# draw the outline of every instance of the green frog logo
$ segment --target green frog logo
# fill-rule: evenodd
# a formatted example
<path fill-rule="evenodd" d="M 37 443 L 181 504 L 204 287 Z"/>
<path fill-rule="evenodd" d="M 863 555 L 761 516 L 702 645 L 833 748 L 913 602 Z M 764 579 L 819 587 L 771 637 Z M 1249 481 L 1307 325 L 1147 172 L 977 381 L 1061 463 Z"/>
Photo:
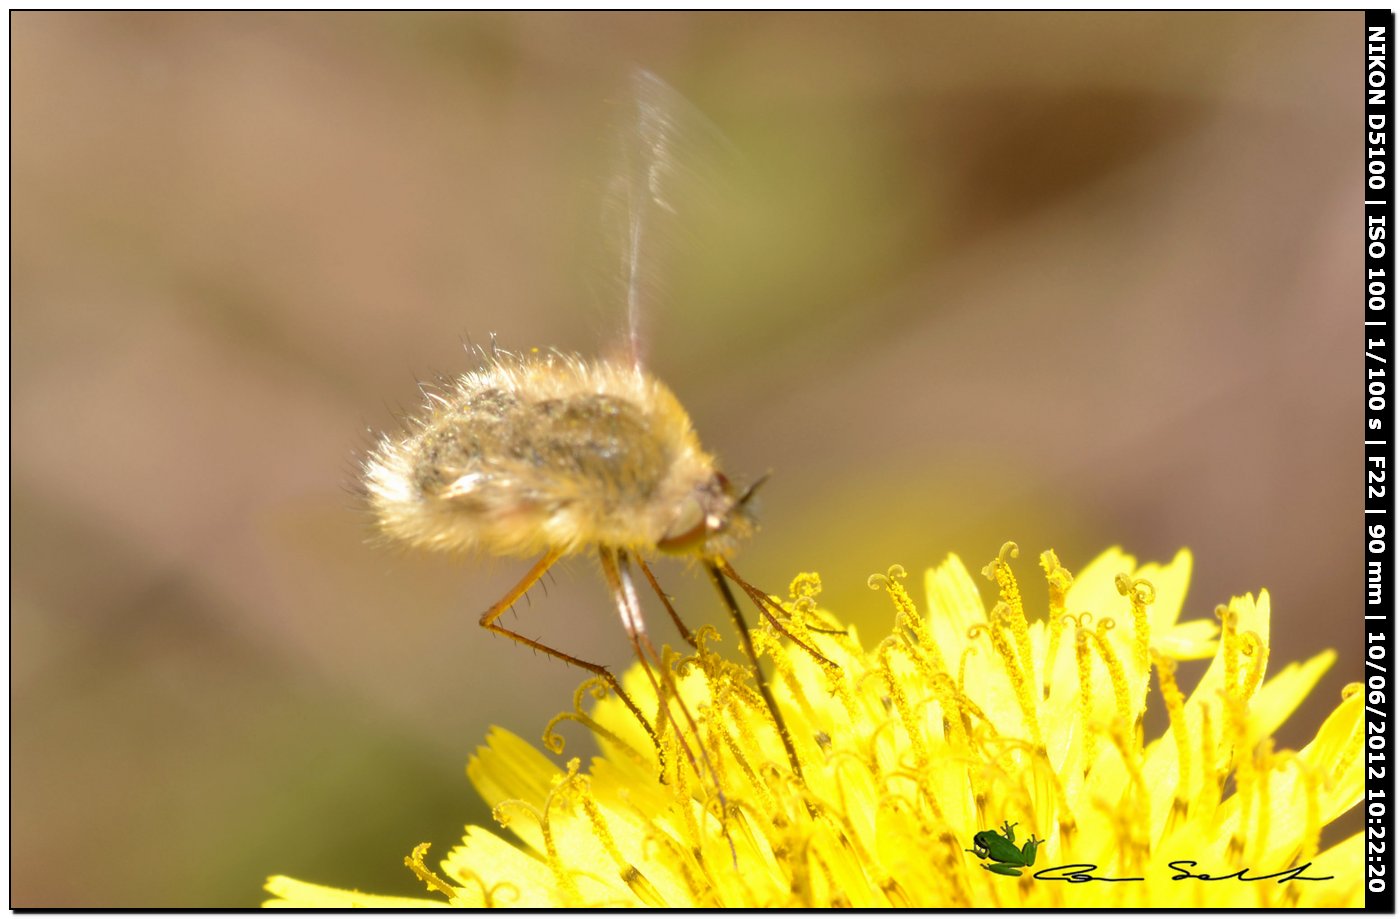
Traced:
<path fill-rule="evenodd" d="M 964 850 L 990 862 L 982 865 L 985 870 L 1007 876 L 1022 876 L 1022 868 L 1028 868 L 1035 863 L 1038 847 L 1044 844 L 1045 840 L 1039 840 L 1032 834 L 1027 842 L 1019 849 L 1015 846 L 1014 823 L 1004 822 L 1000 833 L 990 830 L 978 832 L 973 836 L 973 848 Z"/>

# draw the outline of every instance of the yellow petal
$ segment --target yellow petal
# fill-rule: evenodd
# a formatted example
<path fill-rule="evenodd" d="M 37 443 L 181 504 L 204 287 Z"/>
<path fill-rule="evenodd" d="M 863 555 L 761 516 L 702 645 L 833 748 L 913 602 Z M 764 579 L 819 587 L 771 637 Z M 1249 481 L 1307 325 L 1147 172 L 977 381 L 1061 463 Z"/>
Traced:
<path fill-rule="evenodd" d="M 494 808 L 505 801 L 518 800 L 537 804 L 545 799 L 559 771 L 558 767 L 540 752 L 516 735 L 500 727 L 492 727 L 488 733 L 486 745 L 479 748 L 468 763 L 467 774 L 472 784 L 485 801 Z M 527 819 L 511 819 L 508 826 L 535 851 L 543 851 L 543 843 L 538 824 Z"/>
<path fill-rule="evenodd" d="M 461 888 L 461 895 L 472 906 L 535 908 L 560 907 L 570 905 L 557 901 L 554 895 L 555 880 L 547 864 L 480 826 L 469 826 L 462 844 L 451 849 L 442 863 L 442 868 Z"/>
<path fill-rule="evenodd" d="M 941 648 L 956 648 L 964 643 L 967 629 L 985 620 L 985 607 L 977 586 L 961 559 L 955 554 L 950 554 L 942 564 L 925 572 L 925 586 L 929 605 L 928 620 L 934 632 L 934 638 Z M 948 667 L 957 668 L 957 660 L 948 660 Z"/>
<path fill-rule="evenodd" d="M 1336 659 L 1336 653 L 1328 649 L 1303 663 L 1290 663 L 1263 684 L 1251 704 L 1256 729 L 1260 735 L 1271 735 L 1302 703 Z"/>
<path fill-rule="evenodd" d="M 1152 644 L 1160 653 L 1175 660 L 1195 660 L 1213 656 L 1216 651 L 1219 626 L 1216 622 L 1204 619 L 1198 619 L 1175 624 L 1163 634 L 1154 630 Z"/>
<path fill-rule="evenodd" d="M 1361 908 L 1365 905 L 1363 864 L 1365 855 L 1363 833 L 1357 833 L 1317 856 L 1305 874 L 1310 877 L 1333 877 L 1331 881 L 1316 883 L 1292 882 L 1303 887 L 1297 907 L 1319 909 Z"/>
<path fill-rule="evenodd" d="M 1362 722 L 1364 698 L 1360 691 L 1343 700 L 1324 722 L 1313 741 L 1304 748 L 1300 755 L 1329 778 L 1320 791 L 1320 819 L 1325 823 L 1359 803 L 1364 793 L 1364 770 L 1362 766 L 1363 743 Z"/>
<path fill-rule="evenodd" d="M 1130 574 L 1136 570 L 1136 558 L 1125 553 L 1117 546 L 1100 554 L 1074 576 L 1074 580 L 1066 596 L 1066 609 L 1071 615 L 1083 611 L 1092 611 L 1098 619 L 1111 615 L 1117 619 L 1129 610 L 1129 601 L 1117 592 L 1116 577 L 1120 574 Z"/>

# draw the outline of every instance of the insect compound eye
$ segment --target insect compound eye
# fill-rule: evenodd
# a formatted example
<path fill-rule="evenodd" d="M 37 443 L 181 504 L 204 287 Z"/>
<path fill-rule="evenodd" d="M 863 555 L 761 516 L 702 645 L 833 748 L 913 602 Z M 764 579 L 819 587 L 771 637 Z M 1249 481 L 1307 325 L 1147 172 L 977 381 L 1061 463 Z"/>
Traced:
<path fill-rule="evenodd" d="M 676 517 L 664 536 L 657 543 L 658 548 L 667 552 L 682 552 L 698 547 L 708 534 L 710 520 L 697 494 L 691 494 L 684 499 L 680 506 Z"/>

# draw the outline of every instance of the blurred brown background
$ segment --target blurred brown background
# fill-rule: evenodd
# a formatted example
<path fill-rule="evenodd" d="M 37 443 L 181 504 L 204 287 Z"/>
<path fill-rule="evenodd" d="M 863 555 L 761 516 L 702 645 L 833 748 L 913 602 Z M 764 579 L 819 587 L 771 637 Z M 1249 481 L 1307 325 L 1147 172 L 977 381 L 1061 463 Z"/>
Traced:
<path fill-rule="evenodd" d="M 650 67 L 709 116 L 741 151 L 753 195 L 677 265 L 670 304 L 653 317 L 652 368 L 678 391 L 706 442 L 738 478 L 774 472 L 762 495 L 764 527 L 737 567 L 775 593 L 800 569 L 822 572 L 829 602 L 876 641 L 892 615 L 865 577 L 898 561 L 915 572 L 956 550 L 975 570 L 1012 538 L 1034 603 L 1039 550 L 1053 546 L 1073 570 L 1115 542 L 1148 561 L 1191 546 L 1197 559 L 1187 616 L 1205 616 L 1232 594 L 1269 588 L 1275 616 L 1272 668 L 1334 646 L 1342 659 L 1279 739 L 1301 747 L 1361 667 L 1360 14 L 558 15 L 13 14 L 12 904 L 18 906 L 252 906 L 269 872 L 382 892 L 422 892 L 400 860 L 420 840 L 445 853 L 468 820 L 490 822 L 462 772 L 490 722 L 535 739 L 582 675 L 480 632 L 474 620 L 526 565 L 429 557 L 377 548 L 346 486 L 369 435 L 418 402 L 414 378 L 466 369 L 463 339 L 594 351 L 599 327 L 586 293 L 603 142 L 632 66 Z M 520 626 L 595 660 L 625 663 L 628 649 L 591 563 L 579 560 L 520 614 Z M 697 621 L 715 606 L 694 573 L 663 563 L 661 577 Z"/>

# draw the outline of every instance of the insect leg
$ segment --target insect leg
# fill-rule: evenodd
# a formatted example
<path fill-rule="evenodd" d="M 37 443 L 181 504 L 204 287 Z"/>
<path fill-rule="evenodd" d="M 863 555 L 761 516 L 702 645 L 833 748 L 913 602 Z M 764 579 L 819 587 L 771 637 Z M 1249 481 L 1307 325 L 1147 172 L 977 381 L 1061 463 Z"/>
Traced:
<path fill-rule="evenodd" d="M 769 609 L 777 608 L 771 599 L 759 589 L 742 578 L 724 558 L 718 558 L 716 564 L 716 568 L 740 587 L 774 628 L 785 637 L 799 647 L 824 667 L 835 667 L 835 664 L 810 645 L 793 635 Z M 784 612 L 778 607 L 778 612 Z"/>
<path fill-rule="evenodd" d="M 653 728 L 613 674 L 605 666 L 585 661 L 497 624 L 496 620 L 548 570 L 564 554 L 559 550 L 551 550 L 535 564 L 517 584 L 500 600 L 489 608 L 480 618 L 479 624 L 486 629 L 596 675 L 620 698 L 647 731 L 658 751 L 658 755 L 664 756 L 660 742 Z"/>
<path fill-rule="evenodd" d="M 660 665 L 660 660 L 647 635 L 638 600 L 630 577 L 624 578 L 620 569 L 626 557 L 618 550 L 605 546 L 599 546 L 600 566 L 629 638 L 640 661 L 647 665 L 648 659 L 643 651 L 650 653 L 650 661 Z"/>
<path fill-rule="evenodd" d="M 626 558 L 625 554 L 606 546 L 599 546 L 599 559 L 604 579 L 620 615 L 629 640 L 658 701 L 658 725 L 664 734 L 664 724 L 659 723 L 663 715 L 675 730 L 677 742 L 695 771 L 699 775 L 694 756 L 673 716 L 653 670 L 653 664 L 666 675 L 664 664 L 647 636 L 639 602 L 630 575 L 624 567 Z M 657 743 L 663 783 L 666 769 L 664 754 L 657 735 L 652 734 Z M 680 699 L 673 680 L 667 679 L 667 688 L 672 695 Z"/>
<path fill-rule="evenodd" d="M 693 635 L 680 618 L 666 594 L 662 590 L 646 562 L 640 556 L 635 560 L 649 584 L 663 605 L 684 640 L 693 647 L 698 647 Z"/>
<path fill-rule="evenodd" d="M 664 670 L 664 665 L 647 635 L 638 600 L 630 575 L 625 573 L 619 561 L 620 552 L 609 547 L 599 546 L 599 560 L 603 575 L 635 653 L 651 685 L 659 703 L 663 702 L 663 696 L 652 666 Z M 684 741 L 677 727 L 678 740 L 684 745 Z M 667 686 L 674 691 L 674 683 Z"/>
<path fill-rule="evenodd" d="M 658 699 L 658 719 L 664 716 L 674 729 L 676 741 L 697 777 L 703 782 L 705 778 L 700 769 L 701 761 L 710 776 L 718 794 L 723 832 L 729 844 L 732 858 L 737 866 L 737 853 L 727 827 L 728 804 L 724 796 L 721 780 L 708 756 L 696 721 L 684 702 L 672 673 L 657 653 L 646 632 L 640 606 L 632 580 L 626 551 L 600 547 L 600 560 L 605 578 L 617 604 L 635 651 Z M 671 709 L 670 700 L 675 701 L 699 746 L 699 762 Z M 661 688 L 643 652 L 644 647 L 656 665 L 665 684 L 669 698 L 661 692 Z"/>
<path fill-rule="evenodd" d="M 645 631 L 640 606 L 630 573 L 629 558 L 625 550 L 617 550 L 616 556 L 617 566 L 616 572 L 622 589 L 619 598 L 620 602 L 628 604 L 632 607 L 631 618 L 637 625 L 637 637 L 645 646 L 660 670 L 672 697 L 676 700 L 690 727 L 693 736 L 699 737 L 698 727 L 689 711 L 685 706 L 671 673 L 657 654 Z M 678 733 L 680 738 L 679 725 L 675 725 Z M 704 756 L 703 747 L 700 755 Z M 638 564 L 643 564 L 639 558 Z"/>
<path fill-rule="evenodd" d="M 723 559 L 707 559 L 705 565 L 730 614 L 745 652 L 752 664 L 760 693 L 776 725 L 787 756 L 795 774 L 802 779 L 803 774 L 786 724 L 777 706 L 762 670 L 748 629 L 742 613 L 733 594 L 724 578 Z"/>

